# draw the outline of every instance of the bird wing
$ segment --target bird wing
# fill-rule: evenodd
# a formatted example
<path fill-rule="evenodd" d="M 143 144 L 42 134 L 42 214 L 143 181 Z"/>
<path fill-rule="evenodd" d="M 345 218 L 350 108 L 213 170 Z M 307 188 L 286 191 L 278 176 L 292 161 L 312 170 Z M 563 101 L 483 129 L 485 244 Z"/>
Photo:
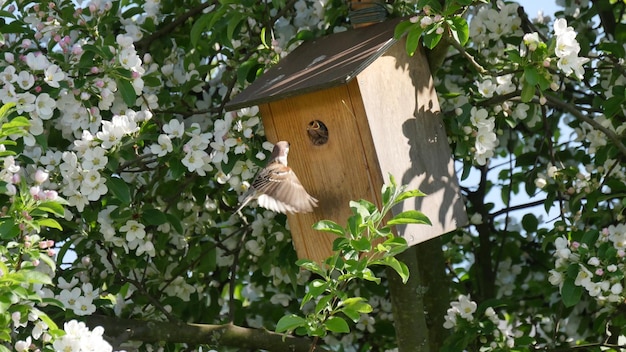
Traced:
<path fill-rule="evenodd" d="M 277 162 L 269 165 L 260 172 L 253 182 L 252 186 L 257 192 L 261 193 L 257 199 L 260 206 L 275 211 L 284 213 L 288 212 L 293 213 L 303 212 L 305 213 L 312 212 L 318 201 L 308 194 L 291 168 Z"/>

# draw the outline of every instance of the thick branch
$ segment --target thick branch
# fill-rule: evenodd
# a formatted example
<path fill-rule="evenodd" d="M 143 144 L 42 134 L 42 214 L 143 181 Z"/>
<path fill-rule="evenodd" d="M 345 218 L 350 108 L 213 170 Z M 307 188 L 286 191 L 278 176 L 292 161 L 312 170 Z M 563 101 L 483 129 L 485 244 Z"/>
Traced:
<path fill-rule="evenodd" d="M 265 330 L 240 327 L 232 324 L 216 325 L 147 321 L 126 319 L 97 315 L 86 317 L 85 322 L 90 328 L 101 326 L 105 329 L 106 336 L 113 339 L 121 335 L 128 340 L 139 341 L 151 343 L 161 342 L 170 343 L 205 344 L 236 347 L 242 350 L 266 350 L 274 352 L 310 352 L 312 341 L 306 338 L 294 337 Z M 328 350 L 319 347 L 314 350 L 323 352 Z"/>

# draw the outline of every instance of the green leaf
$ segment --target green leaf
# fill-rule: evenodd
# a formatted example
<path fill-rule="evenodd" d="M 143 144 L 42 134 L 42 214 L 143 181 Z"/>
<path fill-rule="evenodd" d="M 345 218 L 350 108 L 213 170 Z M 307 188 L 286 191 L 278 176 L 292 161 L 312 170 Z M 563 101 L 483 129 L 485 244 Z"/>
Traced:
<path fill-rule="evenodd" d="M 539 80 L 539 74 L 537 70 L 534 66 L 526 66 L 524 69 L 524 77 L 526 82 L 533 86 L 537 85 Z"/>
<path fill-rule="evenodd" d="M 16 103 L 12 102 L 11 103 L 7 103 L 1 106 L 0 109 L 0 122 L 5 118 L 15 109 Z"/>
<path fill-rule="evenodd" d="M 120 178 L 112 177 L 107 180 L 107 186 L 111 191 L 115 197 L 125 204 L 130 204 L 131 200 L 131 196 L 129 186 Z"/>
<path fill-rule="evenodd" d="M 411 21 L 403 21 L 399 23 L 395 26 L 394 33 L 394 39 L 398 39 L 402 37 L 409 29 L 410 27 L 415 25 L 416 24 L 409 22 Z"/>
<path fill-rule="evenodd" d="M 239 12 L 232 12 L 230 16 L 230 20 L 228 21 L 227 30 L 227 37 L 230 42 L 233 38 L 235 34 L 235 32 L 240 25 L 241 21 L 244 19 L 244 15 Z"/>
<path fill-rule="evenodd" d="M 129 79 L 122 78 L 118 78 L 116 81 L 118 89 L 121 94 L 124 101 L 128 106 L 132 106 L 136 104 L 135 103 L 137 97 L 133 86 Z"/>
<path fill-rule="evenodd" d="M 206 28 L 207 22 L 210 21 L 214 14 L 212 11 L 208 13 L 204 14 L 197 19 L 192 26 L 189 36 L 192 46 L 196 47 L 199 40 L 201 36 Z"/>
<path fill-rule="evenodd" d="M 462 46 L 466 46 L 465 45 L 469 39 L 469 28 L 467 22 L 463 17 L 459 16 L 455 16 L 451 18 L 450 23 L 453 34 L 457 40 Z"/>
<path fill-rule="evenodd" d="M 411 56 L 416 52 L 423 30 L 419 25 L 415 26 L 414 26 L 409 30 L 406 41 L 406 52 Z"/>
<path fill-rule="evenodd" d="M 33 270 L 22 270 L 21 273 L 22 273 L 25 280 L 29 283 L 38 283 L 47 285 L 51 285 L 52 281 L 49 275 L 39 271 Z"/>
<path fill-rule="evenodd" d="M 368 252 L 371 250 L 372 246 L 369 239 L 367 237 L 363 236 L 353 240 L 350 240 L 350 245 L 356 250 L 360 252 Z"/>
<path fill-rule="evenodd" d="M 45 218 L 36 221 L 39 226 L 42 227 L 44 226 L 49 228 L 53 228 L 57 229 L 61 231 L 63 230 L 61 225 L 54 219 L 49 218 Z"/>
<path fill-rule="evenodd" d="M 387 225 L 410 224 L 425 224 L 432 225 L 431 221 L 430 221 L 426 215 L 419 211 L 415 210 L 409 210 L 401 213 L 395 216 L 387 222 Z"/>
<path fill-rule="evenodd" d="M 317 302 L 314 310 L 316 314 L 321 314 L 321 312 L 326 311 L 330 311 L 332 310 L 332 306 L 329 302 L 335 298 L 335 296 L 330 294 L 322 297 Z"/>
<path fill-rule="evenodd" d="M 345 231 L 342 226 L 330 220 L 321 220 L 314 224 L 313 224 L 312 228 L 315 230 L 325 232 L 332 233 L 342 237 L 345 236 Z"/>
<path fill-rule="evenodd" d="M 360 313 L 369 313 L 373 311 L 373 309 L 371 305 L 367 303 L 366 299 L 362 297 L 351 297 L 342 301 L 340 304 L 346 308 L 349 308 L 354 310 Z"/>
<path fill-rule="evenodd" d="M 575 278 L 570 277 L 565 279 L 561 291 L 562 298 L 563 302 L 566 307 L 571 307 L 577 304 L 580 300 L 582 295 L 583 288 L 574 284 Z"/>
<path fill-rule="evenodd" d="M 310 271 L 324 277 L 326 276 L 326 272 L 320 267 L 318 263 L 308 259 L 301 259 L 295 262 L 297 263 L 295 264 L 302 268 Z"/>
<path fill-rule="evenodd" d="M 337 333 L 349 333 L 350 331 L 349 327 L 347 323 L 343 318 L 335 316 L 333 316 L 328 319 L 324 324 L 325 328 L 329 331 Z"/>
<path fill-rule="evenodd" d="M 395 270 L 401 278 L 403 283 L 407 283 L 409 276 L 409 271 L 407 266 L 393 257 L 386 257 L 380 260 L 373 261 L 372 264 L 378 264 L 387 266 Z"/>
<path fill-rule="evenodd" d="M 179 218 L 174 215 L 170 214 L 165 214 L 168 222 L 179 234 L 183 234 L 184 232 L 184 230 L 181 222 Z"/>
<path fill-rule="evenodd" d="M 39 204 L 35 209 L 36 209 L 49 213 L 53 214 L 59 217 L 63 217 L 65 213 L 65 210 L 62 204 L 58 202 L 52 201 L 47 201 Z"/>
<path fill-rule="evenodd" d="M 142 212 L 142 218 L 145 220 L 145 224 L 150 225 L 158 226 L 163 224 L 167 222 L 167 218 L 165 214 L 161 211 L 157 209 L 147 209 Z"/>
<path fill-rule="evenodd" d="M 294 314 L 284 316 L 277 322 L 276 331 L 278 333 L 284 332 L 291 331 L 299 327 L 302 327 L 306 325 L 306 321 L 305 319 Z"/>
<path fill-rule="evenodd" d="M 530 84 L 525 80 L 524 79 L 522 86 L 522 91 L 520 97 L 523 103 L 524 102 L 530 102 L 533 98 L 535 95 L 535 86 L 531 84 Z"/>
<path fill-rule="evenodd" d="M 423 197 L 427 195 L 419 190 L 411 190 L 409 191 L 405 191 L 396 196 L 393 204 L 396 204 L 406 199 L 418 197 Z"/>
<path fill-rule="evenodd" d="M 20 231 L 19 227 L 12 218 L 0 218 L 0 239 L 9 240 L 14 238 L 19 235 Z"/>
<path fill-rule="evenodd" d="M 10 121 L 2 125 L 3 130 L 4 129 L 15 128 L 22 128 L 29 127 L 30 123 L 28 119 L 22 116 L 17 116 Z"/>

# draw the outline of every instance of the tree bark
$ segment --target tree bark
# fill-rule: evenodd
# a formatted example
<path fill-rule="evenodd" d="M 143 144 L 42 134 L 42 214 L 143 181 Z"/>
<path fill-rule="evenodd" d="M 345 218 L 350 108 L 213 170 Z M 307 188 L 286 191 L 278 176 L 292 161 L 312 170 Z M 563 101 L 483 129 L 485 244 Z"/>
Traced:
<path fill-rule="evenodd" d="M 162 322 L 126 319 L 97 315 L 85 317 L 85 323 L 92 329 L 97 326 L 103 326 L 107 339 L 115 348 L 127 341 L 139 341 L 151 343 L 158 342 L 197 344 L 208 344 L 214 346 L 227 346 L 236 347 L 242 350 L 265 350 L 275 352 L 307 352 L 312 351 L 312 340 L 272 332 L 266 330 L 241 327 L 231 324 L 217 325 Z M 323 352 L 328 350 L 317 347 L 314 351 Z"/>
<path fill-rule="evenodd" d="M 391 269 L 387 269 L 387 273 L 389 280 L 389 287 L 394 318 L 394 323 L 399 352 L 430 352 L 429 337 L 424 306 L 421 277 L 417 257 L 417 246 L 412 246 L 404 252 L 396 256 L 396 258 L 407 265 L 410 275 L 406 284 L 403 284 L 401 279 L 395 271 Z"/>
<path fill-rule="evenodd" d="M 426 313 L 426 322 L 428 329 L 430 351 L 439 351 L 450 332 L 443 327 L 445 320 L 445 316 L 450 305 L 450 290 L 448 278 L 446 276 L 446 267 L 445 260 L 442 248 L 442 242 L 439 236 L 416 246 L 420 279 L 422 286 L 426 288 L 423 298 L 423 303 Z"/>
<path fill-rule="evenodd" d="M 445 270 L 445 263 L 441 243 L 441 239 L 437 237 L 410 248 L 402 254 L 398 255 L 397 259 L 405 263 L 409 268 L 410 276 L 407 283 L 403 284 L 399 276 L 392 270 L 388 270 L 390 292 L 399 352 L 434 352 L 440 350 L 449 333 L 443 326 L 445 315 L 450 303 L 449 294 L 449 285 L 446 279 Z"/>

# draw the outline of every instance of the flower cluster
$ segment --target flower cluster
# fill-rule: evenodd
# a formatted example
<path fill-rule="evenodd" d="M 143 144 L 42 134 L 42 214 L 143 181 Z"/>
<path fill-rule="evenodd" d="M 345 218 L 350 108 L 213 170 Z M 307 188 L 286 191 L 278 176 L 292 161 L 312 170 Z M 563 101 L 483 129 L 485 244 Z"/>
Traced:
<path fill-rule="evenodd" d="M 479 165 L 485 165 L 488 159 L 494 155 L 494 151 L 498 144 L 499 143 L 495 131 L 495 118 L 489 115 L 488 111 L 484 109 L 478 109 L 474 106 L 470 112 L 471 116 L 470 118 L 474 129 L 473 133 L 475 133 L 475 147 L 474 158 Z"/>
<path fill-rule="evenodd" d="M 517 13 L 519 5 L 516 3 L 505 3 L 498 0 L 498 10 L 488 6 L 479 6 L 477 12 L 470 22 L 470 35 L 474 44 L 477 45 L 477 49 L 486 57 L 499 61 L 503 56 L 504 51 L 507 47 L 501 38 L 508 37 L 520 37 L 524 34 L 521 28 L 521 20 Z"/>
<path fill-rule="evenodd" d="M 73 352 L 109 352 L 113 351 L 112 346 L 103 338 L 104 330 L 102 327 L 97 327 L 91 330 L 82 322 L 72 320 L 65 323 L 64 326 L 65 335 L 62 336 L 54 341 L 53 346 L 56 351 Z M 21 351 L 26 351 L 29 349 L 25 349 Z"/>
<path fill-rule="evenodd" d="M 563 290 L 564 285 L 574 285 L 584 288 L 590 297 L 600 303 L 616 303 L 623 302 L 626 297 L 623 291 L 623 282 L 626 266 L 626 224 L 621 223 L 616 225 L 612 225 L 599 231 L 590 231 L 578 241 L 570 240 L 564 237 L 560 237 L 555 240 L 555 268 L 550 271 L 549 282 Z"/>
<path fill-rule="evenodd" d="M 471 300 L 469 296 L 459 295 L 458 300 L 451 302 L 451 308 L 448 309 L 445 317 L 444 328 L 456 331 L 452 338 L 467 341 L 469 334 L 475 334 L 483 346 L 489 346 L 489 349 L 494 350 L 502 348 L 511 348 L 515 346 L 515 339 L 523 336 L 523 331 L 514 327 L 505 319 L 501 319 L 492 307 L 487 307 L 477 320 L 475 314 L 478 308 L 477 303 Z"/>
<path fill-rule="evenodd" d="M 554 22 L 554 33 L 556 37 L 556 41 L 555 54 L 558 58 L 557 67 L 562 70 L 564 74 L 568 76 L 573 73 L 579 80 L 583 78 L 584 70 L 583 65 L 590 60 L 587 58 L 583 58 L 578 56 L 580 50 L 580 46 L 576 39 L 577 34 L 572 27 L 567 26 L 567 20 L 560 18 Z"/>

